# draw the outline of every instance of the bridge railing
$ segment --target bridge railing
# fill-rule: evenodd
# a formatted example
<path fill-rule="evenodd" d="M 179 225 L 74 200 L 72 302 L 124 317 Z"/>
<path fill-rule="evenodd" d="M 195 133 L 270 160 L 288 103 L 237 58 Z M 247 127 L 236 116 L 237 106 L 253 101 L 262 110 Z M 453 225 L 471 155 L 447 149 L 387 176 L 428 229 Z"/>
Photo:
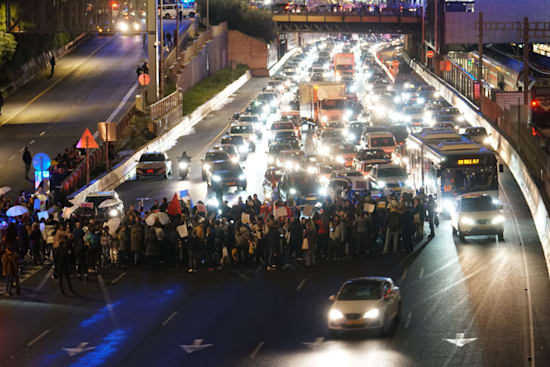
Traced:
<path fill-rule="evenodd" d="M 278 9 L 272 10 L 272 15 L 286 15 L 290 22 L 291 16 L 343 16 L 341 17 L 354 16 L 381 17 L 396 17 L 417 18 L 421 18 L 422 14 L 422 8 L 386 8 L 378 10 L 366 8 L 340 9 L 336 8 L 334 11 L 313 9 Z"/>

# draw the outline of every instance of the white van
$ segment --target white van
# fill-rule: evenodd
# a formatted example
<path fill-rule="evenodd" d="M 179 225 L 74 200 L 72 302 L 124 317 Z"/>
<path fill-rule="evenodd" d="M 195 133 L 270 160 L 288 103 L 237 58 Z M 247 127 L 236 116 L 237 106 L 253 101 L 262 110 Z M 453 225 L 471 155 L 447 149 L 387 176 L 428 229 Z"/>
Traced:
<path fill-rule="evenodd" d="M 163 9 L 162 14 L 163 18 L 168 19 L 172 18 L 175 19 L 178 14 L 178 10 L 182 12 L 184 17 L 194 17 L 195 13 L 195 3 L 191 3 L 184 5 L 179 5 L 179 10 L 177 4 L 163 4 Z M 160 6 L 158 10 L 160 13 Z"/>
<path fill-rule="evenodd" d="M 380 149 L 389 154 L 393 153 L 397 146 L 396 141 L 394 137 L 390 132 L 379 131 L 377 132 L 367 133 L 365 137 L 365 148 L 370 149 Z"/>

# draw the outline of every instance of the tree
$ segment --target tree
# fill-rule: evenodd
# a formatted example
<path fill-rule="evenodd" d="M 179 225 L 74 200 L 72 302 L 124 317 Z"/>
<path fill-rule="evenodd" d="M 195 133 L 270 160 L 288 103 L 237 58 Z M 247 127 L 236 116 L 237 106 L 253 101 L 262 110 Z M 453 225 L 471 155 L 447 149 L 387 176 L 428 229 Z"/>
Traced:
<path fill-rule="evenodd" d="M 275 27 L 269 11 L 264 9 L 252 8 L 249 6 L 247 1 L 241 0 L 209 0 L 209 16 L 210 24 L 218 24 L 222 22 L 228 22 L 228 29 L 241 31 L 249 36 L 262 39 L 268 43 L 276 38 Z M 201 0 L 199 6 L 199 11 L 201 15 L 206 15 L 206 0 Z"/>
<path fill-rule="evenodd" d="M 7 63 L 13 56 L 15 52 L 17 47 L 17 43 L 13 34 L 9 33 L 6 33 L 7 29 L 6 19 L 6 5 L 1 3 L 0 8 L 0 65 Z"/>

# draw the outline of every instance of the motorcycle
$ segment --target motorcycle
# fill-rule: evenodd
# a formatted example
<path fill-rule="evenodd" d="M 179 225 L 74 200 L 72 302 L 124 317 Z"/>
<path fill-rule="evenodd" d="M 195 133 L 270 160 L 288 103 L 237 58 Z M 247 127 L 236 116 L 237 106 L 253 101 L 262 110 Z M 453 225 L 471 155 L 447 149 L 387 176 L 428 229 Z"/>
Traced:
<path fill-rule="evenodd" d="M 186 179 L 189 173 L 190 169 L 190 160 L 187 158 L 182 158 L 180 157 L 178 161 L 178 168 L 180 175 L 181 179 L 184 180 Z"/>

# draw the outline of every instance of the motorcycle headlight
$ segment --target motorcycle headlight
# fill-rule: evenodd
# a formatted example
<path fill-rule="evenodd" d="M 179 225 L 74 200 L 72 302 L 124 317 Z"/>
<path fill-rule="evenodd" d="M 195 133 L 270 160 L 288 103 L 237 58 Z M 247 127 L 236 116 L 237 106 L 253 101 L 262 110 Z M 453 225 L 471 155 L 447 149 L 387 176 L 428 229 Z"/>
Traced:
<path fill-rule="evenodd" d="M 220 182 L 221 181 L 221 177 L 218 175 L 213 175 L 212 178 L 212 180 L 216 182 Z"/>
<path fill-rule="evenodd" d="M 499 215 L 495 217 L 491 220 L 492 224 L 499 224 L 503 223 L 505 219 L 504 216 L 500 215 Z"/>
<path fill-rule="evenodd" d="M 319 194 L 323 196 L 325 196 L 327 193 L 327 188 L 325 187 L 321 187 L 319 190 Z"/>
<path fill-rule="evenodd" d="M 363 318 L 370 319 L 375 319 L 379 317 L 380 313 L 379 309 L 375 308 L 364 313 Z"/>
<path fill-rule="evenodd" d="M 179 162 L 178 167 L 181 169 L 186 169 L 188 167 L 188 163 L 186 162 Z"/>
<path fill-rule="evenodd" d="M 231 162 L 236 164 L 236 163 L 240 162 L 239 161 L 238 157 L 232 157 L 231 160 Z"/>
<path fill-rule="evenodd" d="M 245 180 L 246 176 L 244 174 L 240 174 L 242 175 L 239 175 L 239 180 Z"/>
<path fill-rule="evenodd" d="M 118 210 L 116 209 L 110 209 L 109 211 L 109 215 L 110 217 L 114 217 L 118 216 Z"/>
<path fill-rule="evenodd" d="M 462 224 L 467 225 L 474 225 L 475 223 L 475 222 L 472 218 L 468 217 L 462 217 L 460 221 L 461 221 Z"/>
<path fill-rule="evenodd" d="M 344 315 L 339 310 L 335 309 L 331 309 L 329 312 L 328 316 L 331 321 L 335 321 L 343 319 Z"/>
<path fill-rule="evenodd" d="M 322 116 L 321 119 L 322 122 L 326 123 L 328 121 L 328 117 L 326 116 Z"/>
<path fill-rule="evenodd" d="M 295 188 L 290 188 L 289 192 L 291 195 L 295 195 L 297 191 L 296 190 Z"/>

